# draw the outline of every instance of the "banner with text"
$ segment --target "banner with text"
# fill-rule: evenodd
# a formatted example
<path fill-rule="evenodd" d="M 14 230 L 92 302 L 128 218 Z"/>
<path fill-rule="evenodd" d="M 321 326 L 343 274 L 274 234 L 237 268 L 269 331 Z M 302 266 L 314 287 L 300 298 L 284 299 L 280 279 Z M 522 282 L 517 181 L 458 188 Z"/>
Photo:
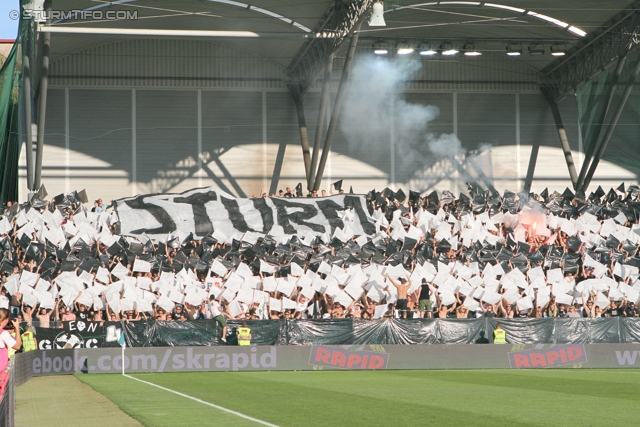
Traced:
<path fill-rule="evenodd" d="M 331 236 L 337 228 L 348 229 L 355 235 L 375 235 L 374 221 L 367 211 L 365 196 L 346 194 L 322 198 L 259 198 L 245 199 L 232 196 L 214 187 L 194 189 L 180 194 L 143 195 L 115 200 L 115 206 L 121 225 L 121 233 L 125 235 L 140 235 L 144 233 L 151 238 L 164 238 L 171 233 L 182 233 L 186 236 L 190 233 L 199 238 L 212 234 L 219 240 L 223 240 L 250 232 L 279 236 L 297 234 L 301 236 L 309 234 L 315 236 L 327 233 Z"/>
<path fill-rule="evenodd" d="M 117 341 L 122 327 L 121 322 L 99 322 L 77 320 L 60 322 L 63 328 L 49 328 L 35 327 L 38 348 L 42 350 L 54 350 L 84 348 L 98 348 L 119 346 Z"/>
<path fill-rule="evenodd" d="M 16 365 L 27 377 L 69 374 L 121 373 L 124 364 L 125 373 L 149 373 L 176 372 L 296 370 L 369 370 L 402 369 L 537 369 L 570 368 L 640 368 L 640 352 L 635 344 L 503 345 L 480 345 L 459 344 L 455 345 L 411 345 L 291 346 L 242 346 L 138 348 L 126 348 L 123 359 L 121 348 L 91 349 L 43 350 L 16 354 Z"/>

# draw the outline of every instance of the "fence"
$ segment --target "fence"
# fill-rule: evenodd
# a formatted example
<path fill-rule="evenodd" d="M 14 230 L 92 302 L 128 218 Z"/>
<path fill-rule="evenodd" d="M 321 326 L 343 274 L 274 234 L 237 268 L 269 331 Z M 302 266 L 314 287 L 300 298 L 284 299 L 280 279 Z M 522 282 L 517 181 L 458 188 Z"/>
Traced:
<path fill-rule="evenodd" d="M 14 426 L 15 399 L 15 363 L 11 362 L 5 371 L 0 374 L 0 426 Z M 28 367 L 23 367 L 24 371 L 29 370 Z"/>

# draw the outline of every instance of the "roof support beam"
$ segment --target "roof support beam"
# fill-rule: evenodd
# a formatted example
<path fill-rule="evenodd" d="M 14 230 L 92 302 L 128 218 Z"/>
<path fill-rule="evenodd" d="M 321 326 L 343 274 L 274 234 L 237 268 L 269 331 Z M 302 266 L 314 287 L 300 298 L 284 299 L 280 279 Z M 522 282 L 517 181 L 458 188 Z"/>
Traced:
<path fill-rule="evenodd" d="M 321 34 L 307 33 L 281 32 L 264 32 L 242 31 L 202 30 L 182 30 L 158 29 L 107 28 L 93 27 L 76 27 L 53 25 L 44 25 L 39 30 L 43 32 L 66 34 L 120 35 L 121 36 L 147 36 L 170 37 L 206 37 L 213 38 L 217 37 L 230 38 L 282 38 L 305 39 L 325 38 L 332 39 L 338 37 L 330 33 Z"/>
<path fill-rule="evenodd" d="M 358 40 L 358 31 L 361 24 L 357 24 L 357 29 L 351 37 L 350 43 L 345 62 L 339 86 L 336 95 L 335 102 L 325 140 L 313 187 L 314 190 L 319 190 L 324 170 L 331 148 L 332 141 L 338 122 L 346 85 L 349 75 Z"/>
<path fill-rule="evenodd" d="M 589 185 L 597 168 L 598 164 L 604 153 L 611 137 L 614 131 L 631 92 L 637 79 L 637 77 L 640 72 L 640 59 L 639 59 L 630 77 L 622 97 L 611 121 L 596 154 L 586 175 L 583 183 L 580 183 L 580 191 L 585 192 Z"/>
<path fill-rule="evenodd" d="M 541 87 L 546 87 L 553 99 L 558 102 L 586 82 L 613 62 L 626 55 L 640 46 L 640 30 L 638 26 L 640 17 L 640 0 L 636 2 L 618 14 L 606 25 L 592 34 L 574 48 L 564 57 L 546 67 L 541 74 Z"/>
<path fill-rule="evenodd" d="M 47 100 L 49 65 L 49 59 L 51 39 L 51 34 L 47 32 L 39 34 L 43 41 L 42 46 L 42 51 L 40 69 L 40 80 L 38 106 L 38 127 L 36 153 L 34 184 L 33 191 L 36 191 L 41 185 L 42 168 L 44 145 L 45 127 Z M 51 9 L 51 1 L 45 2 L 45 11 L 49 12 Z"/>
<path fill-rule="evenodd" d="M 626 55 L 619 58 L 615 73 L 612 79 L 607 103 L 600 115 L 596 120 L 595 127 L 587 142 L 587 147 L 597 147 L 597 143 L 603 126 L 615 95 L 619 79 L 626 61 Z M 585 157 L 583 161 L 577 183 L 579 187 L 582 187 L 590 163 L 591 163 L 593 151 L 585 152 Z M 597 99 L 595 96 L 594 99 L 590 101 L 594 104 L 592 108 L 595 108 L 595 104 L 597 103 Z"/>
<path fill-rule="evenodd" d="M 540 145 L 540 143 L 537 139 L 533 144 L 525 180 L 523 190 L 526 193 L 530 193 L 536 165 L 538 157 Z"/>
<path fill-rule="evenodd" d="M 29 191 L 33 191 L 34 187 L 33 183 L 34 173 L 33 143 L 32 108 L 32 101 L 33 97 L 32 92 L 32 83 L 31 79 L 32 73 L 32 68 L 27 46 L 24 50 L 23 65 L 23 86 L 24 106 L 25 138 L 25 146 L 27 174 L 27 186 Z"/>
<path fill-rule="evenodd" d="M 301 143 L 303 154 L 303 159 L 305 170 L 305 174 L 307 181 L 307 186 L 310 186 L 311 174 L 312 172 L 310 166 L 311 161 L 310 156 L 310 151 L 308 137 L 308 133 L 304 109 L 303 102 L 300 98 L 294 98 L 295 103 L 296 107 L 298 120 Z"/>
<path fill-rule="evenodd" d="M 314 33 L 321 36 L 309 40 L 303 45 L 290 64 L 286 71 L 290 83 L 299 86 L 300 99 L 303 99 L 310 88 L 322 72 L 330 55 L 335 52 L 342 44 L 356 29 L 370 10 L 375 0 L 354 0 L 348 1 L 336 0 L 327 11 L 318 26 L 314 29 Z"/>
<path fill-rule="evenodd" d="M 563 151 L 569 172 L 570 178 L 574 189 L 577 189 L 577 176 L 576 169 L 567 135 L 559 109 L 558 104 L 549 91 L 543 89 L 542 91 L 550 106 L 560 140 Z"/>
<path fill-rule="evenodd" d="M 330 84 L 334 55 L 332 52 L 328 57 L 324 72 L 324 76 L 317 124 L 316 128 L 316 132 L 311 161 L 311 172 L 308 190 L 312 191 L 314 184 L 319 152 L 323 133 L 325 117 L 326 114 L 330 91 Z"/>

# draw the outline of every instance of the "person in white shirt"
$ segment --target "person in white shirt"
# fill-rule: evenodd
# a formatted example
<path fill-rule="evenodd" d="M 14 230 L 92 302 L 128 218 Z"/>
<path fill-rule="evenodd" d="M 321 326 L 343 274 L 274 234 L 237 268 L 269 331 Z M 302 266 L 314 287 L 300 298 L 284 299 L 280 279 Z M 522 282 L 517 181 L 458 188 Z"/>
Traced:
<path fill-rule="evenodd" d="M 205 317 L 216 320 L 222 328 L 222 335 L 221 340 L 226 343 L 227 324 L 220 305 L 213 295 L 211 295 L 209 304 L 206 305 L 207 312 L 205 313 Z"/>
<path fill-rule="evenodd" d="M 8 310 L 4 308 L 0 308 L 0 371 L 4 371 L 8 364 L 8 350 L 11 348 L 16 350 L 20 349 L 22 345 L 21 338 L 19 331 L 19 324 L 17 320 L 12 320 L 11 324 L 17 333 L 15 338 L 11 336 L 9 332 L 5 329 L 10 320 Z"/>

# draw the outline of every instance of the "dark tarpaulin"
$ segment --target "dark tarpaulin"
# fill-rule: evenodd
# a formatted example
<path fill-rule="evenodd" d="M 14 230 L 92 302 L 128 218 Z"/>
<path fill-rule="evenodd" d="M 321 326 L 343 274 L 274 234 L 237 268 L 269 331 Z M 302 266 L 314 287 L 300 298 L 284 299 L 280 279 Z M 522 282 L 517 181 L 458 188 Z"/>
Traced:
<path fill-rule="evenodd" d="M 353 323 L 354 334 L 353 339 L 353 344 L 418 344 L 437 343 L 436 330 L 436 326 L 434 320 L 424 319 L 410 319 L 401 321 L 387 320 L 389 319 L 375 321 L 356 319 Z"/>
<path fill-rule="evenodd" d="M 640 322 L 635 322 L 622 321 L 620 324 L 620 343 L 640 343 Z"/>
<path fill-rule="evenodd" d="M 634 322 L 637 326 L 640 319 L 605 318 L 601 318 L 597 319 L 592 319 L 588 322 L 590 334 L 590 343 L 617 343 L 621 342 L 620 337 L 620 323 L 627 321 Z"/>
<path fill-rule="evenodd" d="M 286 343 L 292 345 L 324 345 L 347 344 L 353 343 L 354 334 L 353 331 L 353 321 L 350 319 L 319 319 L 317 320 L 305 320 L 287 321 L 287 338 Z"/>
<path fill-rule="evenodd" d="M 128 344 L 135 347 L 176 346 L 192 346 L 197 345 L 208 346 L 217 344 L 216 335 L 216 321 L 212 322 L 207 320 L 184 321 L 183 322 L 173 321 L 168 322 L 164 321 L 150 322 L 134 322 L 124 323 L 125 336 Z"/>
<path fill-rule="evenodd" d="M 184 322 L 170 321 L 148 322 L 144 321 L 124 323 L 125 336 L 128 345 L 136 347 L 175 346 L 202 346 L 221 345 L 221 328 L 216 321 L 208 320 L 197 320 Z M 264 321 L 247 321 L 247 325 L 251 328 L 252 338 L 252 343 L 258 345 L 264 345 L 287 344 L 279 342 L 279 338 L 284 335 L 281 330 L 286 322 L 279 320 L 266 320 Z M 228 321 L 229 332 L 232 338 L 229 343 L 235 342 L 235 330 L 242 325 L 242 321 Z"/>
<path fill-rule="evenodd" d="M 565 343 L 590 343 L 590 333 L 589 322 L 585 322 L 584 319 L 578 318 L 563 318 L 561 319 L 553 319 L 553 330 L 552 339 L 554 343 L 562 344 Z"/>
<path fill-rule="evenodd" d="M 486 338 L 492 340 L 496 324 L 500 323 L 506 334 L 506 341 L 513 344 L 576 343 L 640 343 L 640 318 L 559 318 L 525 319 L 482 318 L 478 319 L 386 319 L 372 320 L 350 319 L 284 320 L 262 320 L 246 321 L 252 332 L 252 345 L 331 345 L 372 344 L 470 344 L 475 342 L 483 331 Z M 221 328 L 215 320 L 198 320 L 181 322 L 145 321 L 121 322 L 128 347 L 201 346 L 224 345 L 221 339 Z M 65 328 L 38 328 L 38 339 L 53 341 Z M 228 345 L 238 344 L 235 337 L 237 328 L 241 326 L 242 321 L 228 321 Z M 95 336 L 104 336 L 106 324 L 96 329 Z M 97 347 L 113 345 L 99 340 Z"/>
<path fill-rule="evenodd" d="M 246 322 L 251 331 L 252 338 L 251 340 L 251 344 L 260 345 L 286 345 L 286 320 L 247 320 Z M 243 322 L 235 320 L 236 321 L 228 321 L 229 332 L 235 336 L 237 328 L 241 327 Z M 216 324 L 216 337 L 221 337 L 221 327 Z"/>
<path fill-rule="evenodd" d="M 492 324 L 499 322 L 505 331 L 508 343 L 526 344 L 549 343 L 616 343 L 621 342 L 620 331 L 620 323 L 625 322 L 633 323 L 640 326 L 640 319 L 608 318 L 598 318 L 594 319 L 582 318 L 545 318 L 541 319 L 492 319 Z"/>
<path fill-rule="evenodd" d="M 480 336 L 480 332 L 484 331 L 484 335 L 488 338 L 492 337 L 494 328 L 489 324 L 486 318 L 479 319 L 448 319 L 444 321 L 437 321 L 436 327 L 438 340 L 438 344 L 473 344 Z"/>
<path fill-rule="evenodd" d="M 554 318 L 546 318 L 538 319 L 534 318 L 528 319 L 498 319 L 492 318 L 488 320 L 488 327 L 491 332 L 490 336 L 492 339 L 495 326 L 498 322 L 506 333 L 506 339 L 507 343 L 527 344 L 542 343 L 547 343 L 552 342 L 553 330 L 553 324 Z"/>
<path fill-rule="evenodd" d="M 134 347 L 153 347 L 158 340 L 157 337 L 157 326 L 162 322 L 146 321 L 136 321 L 134 322 L 122 322 L 122 331 L 125 335 L 125 339 L 127 346 Z"/>

